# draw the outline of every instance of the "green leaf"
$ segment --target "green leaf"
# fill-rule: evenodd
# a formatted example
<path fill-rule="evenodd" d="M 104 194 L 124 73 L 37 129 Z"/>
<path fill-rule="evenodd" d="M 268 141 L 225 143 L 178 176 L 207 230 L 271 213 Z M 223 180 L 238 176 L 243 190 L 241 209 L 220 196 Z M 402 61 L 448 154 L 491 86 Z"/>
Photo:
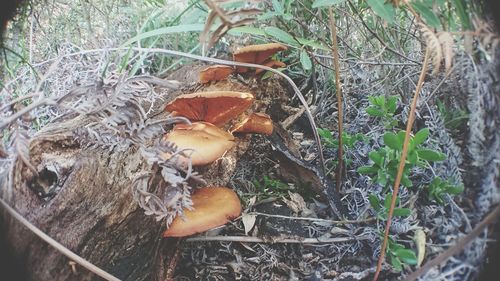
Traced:
<path fill-rule="evenodd" d="M 384 140 L 384 144 L 393 149 L 398 151 L 402 149 L 402 145 L 395 134 L 390 132 L 386 132 L 383 137 Z"/>
<path fill-rule="evenodd" d="M 376 195 L 372 194 L 371 193 L 368 197 L 369 202 L 372 208 L 378 212 L 381 208 L 380 207 L 380 202 Z"/>
<path fill-rule="evenodd" d="M 333 139 L 333 136 L 329 130 L 321 128 L 317 128 L 318 134 L 322 137 L 326 139 Z"/>
<path fill-rule="evenodd" d="M 453 0 L 451 1 L 459 17 L 462 24 L 463 29 L 471 29 L 471 24 L 469 12 L 467 10 L 467 3 L 463 0 Z"/>
<path fill-rule="evenodd" d="M 160 28 L 139 34 L 131 38 L 121 45 L 121 47 L 140 41 L 144 39 L 157 36 L 161 36 L 167 34 L 177 33 L 194 32 L 201 32 L 204 28 L 204 24 L 186 24 L 184 25 L 180 25 Z"/>
<path fill-rule="evenodd" d="M 411 210 L 408 208 L 394 208 L 393 213 L 394 216 L 401 217 L 407 217 L 411 215 Z"/>
<path fill-rule="evenodd" d="M 371 166 L 362 166 L 357 169 L 358 173 L 363 174 L 372 175 L 377 173 L 378 169 L 378 168 Z"/>
<path fill-rule="evenodd" d="M 275 11 L 280 14 L 284 14 L 284 10 L 281 3 L 277 0 L 272 0 L 273 7 L 274 11 Z"/>
<path fill-rule="evenodd" d="M 391 255 L 390 257 L 391 263 L 391 264 L 393 267 L 395 271 L 400 272 L 402 269 L 402 265 L 400 260 L 396 257 Z"/>
<path fill-rule="evenodd" d="M 396 110 L 397 104 L 397 98 L 396 96 L 392 96 L 388 98 L 387 103 L 387 110 L 388 112 L 393 114 Z"/>
<path fill-rule="evenodd" d="M 429 129 L 427 128 L 423 128 L 417 132 L 413 138 L 414 143 L 415 147 L 419 145 L 420 144 L 424 143 L 425 141 L 428 137 L 430 133 Z"/>
<path fill-rule="evenodd" d="M 239 27 L 236 27 L 227 32 L 232 35 L 237 35 L 248 34 L 253 35 L 266 36 L 266 35 L 265 31 L 259 28 L 254 27 L 250 26 L 243 26 Z"/>
<path fill-rule="evenodd" d="M 366 0 L 367 3 L 371 8 L 374 12 L 376 14 L 385 20 L 391 25 L 394 21 L 394 16 L 395 12 L 393 6 L 389 3 L 384 3 L 384 1 L 380 0 Z"/>
<path fill-rule="evenodd" d="M 464 190 L 464 186 L 462 185 L 450 185 L 446 190 L 446 192 L 450 194 L 457 195 L 463 192 Z"/>
<path fill-rule="evenodd" d="M 284 43 L 297 46 L 299 45 L 298 43 L 290 34 L 283 30 L 276 27 L 270 26 L 272 27 L 266 27 L 264 30 L 266 34 L 272 37 L 273 37 L 279 41 Z"/>
<path fill-rule="evenodd" d="M 438 28 L 441 24 L 438 17 L 435 15 L 433 11 L 431 6 L 428 6 L 423 3 L 419 2 L 410 2 L 413 7 L 418 13 L 425 21 L 427 24 L 435 28 Z"/>
<path fill-rule="evenodd" d="M 310 70 L 312 67 L 312 63 L 310 58 L 308 54 L 305 50 L 301 50 L 300 55 L 300 61 L 302 65 L 302 67 L 306 70 Z"/>
<path fill-rule="evenodd" d="M 369 108 L 365 108 L 367 109 L 365 110 L 368 115 L 375 117 L 382 117 L 384 116 L 384 112 L 381 111 L 374 107 L 367 107 Z"/>
<path fill-rule="evenodd" d="M 428 149 L 418 149 L 417 151 L 419 158 L 420 158 L 427 161 L 442 161 L 446 159 L 446 155 L 440 152 Z"/>
<path fill-rule="evenodd" d="M 399 249 L 395 251 L 395 255 L 403 262 L 407 264 L 415 265 L 417 262 L 417 258 L 415 252 L 409 249 L 406 249 L 402 248 L 404 249 Z"/>
<path fill-rule="evenodd" d="M 384 199 L 384 206 L 386 210 L 389 210 L 390 208 L 392 198 L 392 194 L 387 194 Z"/>
<path fill-rule="evenodd" d="M 382 156 L 376 151 L 373 151 L 369 152 L 369 159 L 370 159 L 376 164 L 381 167 L 383 166 L 383 162 L 384 162 L 383 156 Z"/>
<path fill-rule="evenodd" d="M 345 2 L 347 0 L 317 0 L 313 3 L 312 8 L 315 8 L 327 6 L 331 6 Z"/>

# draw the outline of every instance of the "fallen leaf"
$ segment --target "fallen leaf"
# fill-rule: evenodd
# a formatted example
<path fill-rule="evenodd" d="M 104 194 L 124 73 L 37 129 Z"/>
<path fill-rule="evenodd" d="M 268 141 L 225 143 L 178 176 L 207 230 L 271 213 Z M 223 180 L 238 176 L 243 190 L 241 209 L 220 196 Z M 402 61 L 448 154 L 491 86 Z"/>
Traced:
<path fill-rule="evenodd" d="M 420 267 L 420 266 L 423 261 L 425 255 L 425 251 L 426 237 L 425 232 L 420 228 L 419 228 L 415 230 L 414 238 L 415 244 L 416 242 L 417 254 L 417 268 Z"/>
<path fill-rule="evenodd" d="M 245 233 L 247 236 L 250 231 L 251 231 L 255 224 L 256 220 L 256 215 L 249 214 L 247 213 L 243 213 L 241 218 L 244 226 Z"/>

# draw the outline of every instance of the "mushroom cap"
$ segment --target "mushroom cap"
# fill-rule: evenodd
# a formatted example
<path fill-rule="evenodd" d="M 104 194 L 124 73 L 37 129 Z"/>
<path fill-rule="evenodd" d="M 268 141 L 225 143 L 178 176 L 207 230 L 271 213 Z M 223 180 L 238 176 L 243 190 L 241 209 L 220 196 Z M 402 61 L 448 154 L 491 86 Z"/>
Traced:
<path fill-rule="evenodd" d="M 227 150 L 231 149 L 234 144 L 234 137 L 229 133 L 209 123 L 203 122 L 195 122 L 190 125 L 183 124 L 176 125 L 169 133 L 164 136 L 164 140 L 174 143 L 178 146 L 179 149 L 193 149 L 191 156 L 192 165 L 195 166 L 206 165 L 211 163 L 220 158 Z M 188 159 L 181 157 L 181 165 L 187 166 Z M 164 155 L 165 158 L 169 158 L 171 155 Z"/>
<path fill-rule="evenodd" d="M 205 121 L 220 126 L 224 125 L 228 121 L 234 118 L 245 111 L 249 107 L 251 106 L 254 100 L 254 96 L 249 93 L 229 91 L 212 91 L 208 92 L 200 92 L 181 95 L 166 105 L 166 110 L 171 112 L 176 111 L 176 114 L 183 116 L 193 121 Z"/>
<path fill-rule="evenodd" d="M 232 73 L 234 72 L 234 71 L 233 67 L 225 65 L 214 65 L 206 68 L 200 71 L 199 76 L 199 81 L 202 83 L 207 83 L 211 81 L 217 81 L 222 80 L 226 78 Z"/>
<path fill-rule="evenodd" d="M 280 61 L 272 60 L 270 59 L 263 63 L 264 66 L 267 66 L 273 68 L 286 67 L 286 64 Z M 263 69 L 258 68 L 255 70 L 255 74 L 259 74 L 265 70 Z"/>
<path fill-rule="evenodd" d="M 267 44 L 255 45 L 251 45 L 243 47 L 239 49 L 233 53 L 233 60 L 239 62 L 261 64 L 273 55 L 279 51 L 285 50 L 288 48 L 282 44 L 276 43 L 269 43 Z M 240 73 L 244 73 L 248 71 L 248 67 L 237 67 L 236 71 Z"/>
<path fill-rule="evenodd" d="M 230 132 L 251 133 L 256 133 L 268 135 L 271 135 L 273 131 L 273 123 L 269 115 L 262 113 L 253 113 L 245 119 L 240 123 L 235 126 Z"/>
<path fill-rule="evenodd" d="M 224 187 L 206 187 L 196 190 L 191 197 L 193 204 L 194 210 L 183 210 L 184 216 L 177 216 L 169 227 L 163 234 L 164 237 L 182 237 L 206 231 L 215 227 L 223 225 L 241 214 L 241 204 L 237 195 L 232 189 Z"/>

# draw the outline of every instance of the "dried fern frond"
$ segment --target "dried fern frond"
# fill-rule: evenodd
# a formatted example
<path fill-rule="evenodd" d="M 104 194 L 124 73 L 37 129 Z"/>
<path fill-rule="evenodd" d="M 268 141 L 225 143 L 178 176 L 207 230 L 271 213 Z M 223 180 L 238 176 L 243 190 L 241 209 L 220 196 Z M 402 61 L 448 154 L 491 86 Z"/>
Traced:
<path fill-rule="evenodd" d="M 441 64 L 444 60 L 445 70 L 447 71 L 451 68 L 454 55 L 453 48 L 454 41 L 452 35 L 448 32 L 440 32 L 436 33 L 424 24 L 419 24 L 422 34 L 430 51 L 430 58 L 432 62 L 433 66 L 433 70 L 432 74 L 437 74 L 440 69 Z"/>
<path fill-rule="evenodd" d="M 210 48 L 223 36 L 231 29 L 235 27 L 244 26 L 250 24 L 255 21 L 255 16 L 262 12 L 260 9 L 254 8 L 244 8 L 232 11 L 227 11 L 220 7 L 219 4 L 225 4 L 237 2 L 242 2 L 240 1 L 227 1 L 221 0 L 217 1 L 213 0 L 205 0 L 205 2 L 211 10 L 207 18 L 203 31 L 200 36 L 200 42 L 203 47 L 203 53 Z M 221 22 L 211 34 L 210 31 L 218 18 Z"/>

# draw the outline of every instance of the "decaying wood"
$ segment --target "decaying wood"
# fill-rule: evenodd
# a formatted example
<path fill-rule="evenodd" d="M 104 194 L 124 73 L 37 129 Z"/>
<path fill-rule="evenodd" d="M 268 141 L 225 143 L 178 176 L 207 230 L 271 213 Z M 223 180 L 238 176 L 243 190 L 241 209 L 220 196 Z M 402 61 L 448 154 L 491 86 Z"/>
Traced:
<path fill-rule="evenodd" d="M 82 147 L 75 139 L 74 131 L 89 122 L 83 118 L 77 117 L 48 125 L 33 137 L 29 146 L 30 161 L 39 175 L 35 175 L 24 166 L 16 163 L 13 192 L 9 202 L 19 213 L 50 236 L 94 264 L 123 280 L 162 280 L 172 271 L 168 268 L 178 240 L 161 238 L 166 225 L 145 214 L 133 199 L 132 182 L 139 174 L 152 171 L 136 147 L 132 146 L 126 151 Z M 6 238 L 17 259 L 21 262 L 29 280 L 98 280 L 96 276 L 75 264 L 35 236 L 16 221 L 2 213 L 6 229 Z M 257 99 L 251 110 L 255 112 L 265 112 L 275 104 L 286 102 L 289 95 L 276 79 L 258 83 L 252 82 L 248 85 L 235 80 L 223 81 L 201 86 L 192 81 L 198 76 L 183 80 L 184 88 L 166 98 L 166 102 L 181 93 L 197 91 L 226 90 L 253 92 Z M 249 137 L 241 136 L 236 140 L 236 145 L 219 160 L 209 166 L 196 169 L 210 185 L 226 185 L 235 169 L 238 158 L 248 149 Z M 9 182 L 5 169 L 0 178 L 0 192 L 6 190 Z M 188 77 L 186 70 L 181 69 L 173 76 Z M 159 183 L 157 189 L 164 187 Z"/>

